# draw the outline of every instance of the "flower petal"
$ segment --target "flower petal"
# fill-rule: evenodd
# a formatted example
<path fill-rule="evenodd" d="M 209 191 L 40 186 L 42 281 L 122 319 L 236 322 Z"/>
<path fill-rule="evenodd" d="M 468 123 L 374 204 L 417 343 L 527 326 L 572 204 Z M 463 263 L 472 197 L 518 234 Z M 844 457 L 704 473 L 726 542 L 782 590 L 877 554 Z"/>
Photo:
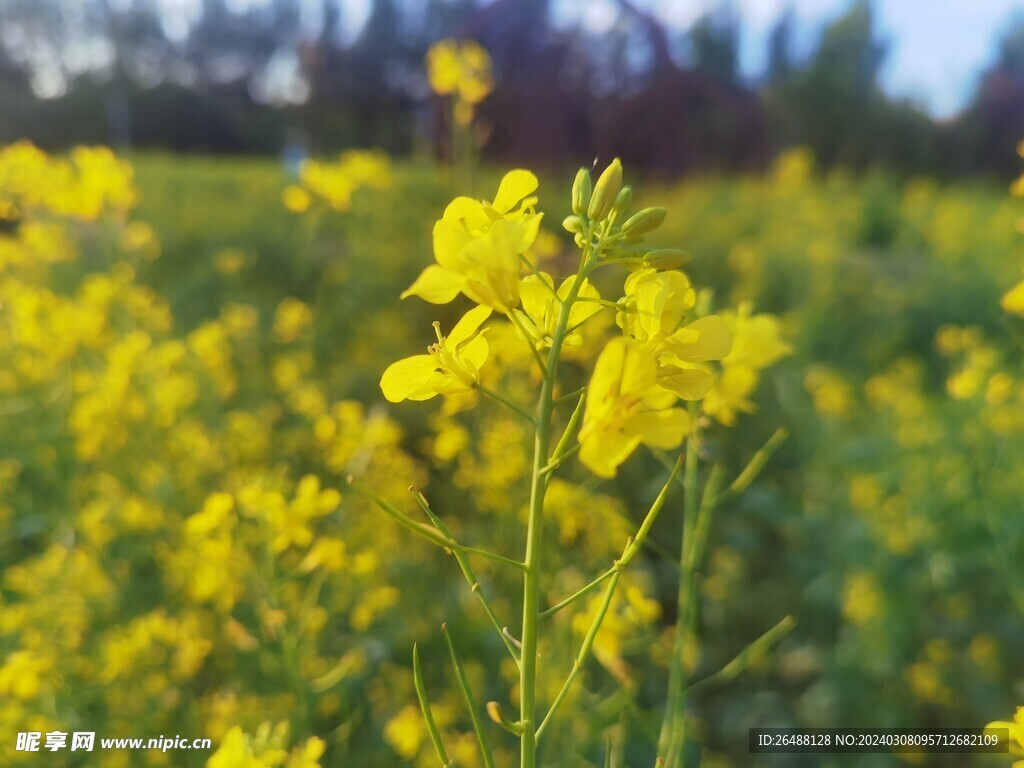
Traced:
<path fill-rule="evenodd" d="M 434 395 L 430 394 L 425 397 L 414 397 L 414 395 L 422 395 L 424 387 L 433 376 L 437 368 L 437 363 L 431 355 L 417 355 L 397 361 L 389 366 L 383 373 L 380 383 L 381 389 L 386 399 L 395 404 L 406 399 L 427 399 Z"/>
<path fill-rule="evenodd" d="M 546 325 L 546 320 L 551 313 L 550 308 L 554 298 L 554 281 L 546 272 L 540 272 L 539 276 L 531 274 L 522 280 L 520 288 L 520 298 L 525 314 L 531 318 L 537 326 L 543 329 Z"/>
<path fill-rule="evenodd" d="M 677 447 L 689 431 L 691 423 L 690 417 L 686 411 L 680 408 L 675 408 L 666 410 L 641 412 L 630 414 L 625 423 L 625 427 L 639 437 L 643 443 L 652 447 L 664 449 L 669 449 Z"/>
<path fill-rule="evenodd" d="M 507 213 L 526 197 L 538 189 L 538 178 L 530 171 L 523 169 L 515 169 L 505 174 L 500 184 L 492 205 L 497 212 L 503 215 Z"/>
<path fill-rule="evenodd" d="M 1024 280 L 1005 293 L 1001 300 L 1001 306 L 1003 310 L 1009 313 L 1020 315 L 1024 315 Z"/>
<path fill-rule="evenodd" d="M 676 366 L 664 366 L 658 370 L 657 381 L 660 386 L 674 393 L 684 400 L 694 401 L 703 398 L 711 388 L 714 382 L 714 377 L 710 372 L 693 368 L 680 368 Z"/>
<path fill-rule="evenodd" d="M 724 320 L 715 314 L 700 319 L 680 329 L 666 339 L 665 346 L 683 361 L 690 362 L 701 362 L 719 360 L 728 355 L 732 346 L 732 334 Z"/>
<path fill-rule="evenodd" d="M 457 347 L 469 339 L 490 315 L 492 311 L 490 307 L 478 306 L 470 310 L 460 319 L 447 337 L 448 346 L 453 348 Z"/>
<path fill-rule="evenodd" d="M 592 433 L 586 438 L 581 440 L 580 461 L 597 476 L 603 478 L 610 478 L 615 476 L 618 466 L 624 462 L 640 443 L 639 436 L 631 435 L 619 431 L 612 433 L 607 432 L 599 433 Z"/>
<path fill-rule="evenodd" d="M 465 344 L 460 350 L 458 356 L 460 360 L 473 372 L 478 372 L 485 362 L 489 353 L 489 346 L 485 336 L 481 334 L 477 336 Z"/>
<path fill-rule="evenodd" d="M 423 271 L 409 288 L 402 292 L 401 297 L 403 299 L 409 296 L 418 296 L 428 302 L 435 304 L 446 304 L 452 301 L 459 293 L 464 281 L 460 276 L 437 265 L 430 265 Z"/>
<path fill-rule="evenodd" d="M 484 206 L 478 201 L 465 196 L 460 196 L 453 199 L 445 209 L 442 220 L 450 224 L 461 227 L 468 231 L 473 232 L 488 225 L 491 220 Z"/>

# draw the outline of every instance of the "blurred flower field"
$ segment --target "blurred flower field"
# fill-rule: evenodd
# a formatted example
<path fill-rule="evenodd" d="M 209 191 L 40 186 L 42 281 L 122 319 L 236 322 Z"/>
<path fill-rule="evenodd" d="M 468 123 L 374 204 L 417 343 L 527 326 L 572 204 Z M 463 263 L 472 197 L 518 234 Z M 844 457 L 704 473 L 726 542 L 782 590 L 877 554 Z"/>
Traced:
<path fill-rule="evenodd" d="M 209 752 L 110 751 L 60 755 L 68 766 L 437 766 L 414 688 L 411 648 L 417 642 L 436 723 L 455 766 L 485 765 L 448 661 L 441 622 L 458 642 L 464 674 L 481 700 L 517 709 L 520 673 L 448 554 L 398 527 L 345 482 L 349 474 L 409 514 L 418 513 L 408 486 L 423 490 L 461 542 L 498 542 L 503 553 L 523 550 L 531 435 L 517 415 L 471 392 L 393 406 L 378 385 L 387 366 L 434 343 L 433 320 L 449 332 L 469 307 L 397 300 L 431 262 L 432 226 L 455 195 L 492 196 L 505 169 L 479 168 L 472 184 L 433 164 L 359 152 L 309 165 L 295 179 L 273 161 L 142 155 L 119 159 L 103 148 L 50 157 L 23 143 L 0 151 L 0 738 L 7 745 L 18 731 L 95 731 L 98 736 L 209 736 Z M 748 755 L 746 730 L 753 726 L 974 727 L 1008 719 L 1024 698 L 1024 337 L 1022 202 L 999 187 L 816 172 L 810 153 L 794 149 L 761 178 L 695 178 L 670 187 L 634 179 L 637 203 L 669 209 L 650 246 L 687 251 L 687 309 L 716 306 L 732 337 L 731 352 L 711 369 L 697 418 L 700 456 L 735 478 L 780 427 L 790 436 L 741 493 L 724 501 L 708 532 L 692 620 L 680 623 L 677 597 L 684 490 L 670 484 L 664 510 L 620 582 L 588 659 L 544 745 L 542 766 L 653 765 L 672 663 L 691 680 L 711 680 L 686 698 L 689 765 L 1007 765 L 1007 757 L 762 755 Z M 544 606 L 586 586 L 622 554 L 676 458 L 656 448 L 608 459 L 598 429 L 547 487 Z M 539 647 L 538 699 L 554 702 L 601 599 L 593 593 L 550 619 Z M 546 216 L 527 254 L 556 285 L 571 274 L 572 238 L 556 224 L 572 212 L 568 178 L 542 174 L 537 195 Z M 488 327 L 491 364 L 477 382 L 526 403 L 537 383 L 530 352 L 510 323 Z M 600 343 L 618 333 L 615 312 L 602 312 L 564 347 L 569 378 L 587 384 Z M 495 611 L 516 631 L 522 579 L 491 560 L 475 565 Z M 544 278 L 524 276 L 521 317 L 545 344 Z M 642 289 L 599 272 L 591 296 L 635 301 Z M 518 740 L 486 721 L 496 765 L 512 765 Z M 4 751 L 0 765 L 37 765 L 50 756 Z M 793 627 L 768 649 L 754 642 L 788 616 Z"/>

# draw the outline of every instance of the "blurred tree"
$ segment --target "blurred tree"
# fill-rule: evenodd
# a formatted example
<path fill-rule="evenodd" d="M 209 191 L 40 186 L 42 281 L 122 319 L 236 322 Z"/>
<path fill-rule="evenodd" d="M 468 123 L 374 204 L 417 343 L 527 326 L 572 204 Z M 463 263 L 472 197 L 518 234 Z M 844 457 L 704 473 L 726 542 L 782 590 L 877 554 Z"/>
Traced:
<path fill-rule="evenodd" d="M 913 105 L 890 99 L 880 88 L 879 74 L 887 52 L 887 44 L 877 36 L 871 0 L 856 0 L 845 13 L 826 27 L 816 50 L 806 64 L 781 77 L 790 62 L 782 52 L 788 48 L 789 23 L 783 17 L 777 24 L 773 39 L 777 54 L 774 77 L 770 75 L 764 97 L 770 116 L 772 141 L 775 146 L 797 143 L 810 146 L 825 167 L 837 164 L 861 169 L 871 166 L 884 166 L 907 173 L 937 172 L 942 161 L 938 151 L 938 132 L 931 118 Z"/>
<path fill-rule="evenodd" d="M 795 19 L 792 7 L 787 7 L 774 24 L 769 35 L 768 44 L 768 57 L 765 78 L 766 84 L 775 85 L 786 80 L 791 76 L 796 67 L 793 57 L 792 44 L 793 30 Z"/>
<path fill-rule="evenodd" d="M 722 6 L 700 17 L 689 31 L 688 40 L 692 58 L 692 69 L 697 72 L 711 76 L 723 81 L 733 83 L 738 81 L 740 30 L 739 18 L 730 6 Z"/>
<path fill-rule="evenodd" d="M 955 170 L 962 172 L 981 171 L 998 174 L 1006 179 L 1012 178 L 1017 172 L 1017 158 L 1013 150 L 1024 134 L 1024 14 L 1017 14 L 1011 21 L 998 43 L 995 59 L 979 80 L 978 86 L 970 105 L 961 117 L 949 141 L 955 142 L 960 164 Z"/>

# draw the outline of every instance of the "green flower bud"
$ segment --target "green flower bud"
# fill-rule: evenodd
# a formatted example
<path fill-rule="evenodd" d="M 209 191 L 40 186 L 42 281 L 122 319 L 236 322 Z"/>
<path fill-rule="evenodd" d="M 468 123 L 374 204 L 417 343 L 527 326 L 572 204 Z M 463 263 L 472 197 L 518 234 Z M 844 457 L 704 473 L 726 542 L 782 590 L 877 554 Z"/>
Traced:
<path fill-rule="evenodd" d="M 582 232 L 583 228 L 583 222 L 579 215 L 569 215 L 563 220 L 562 225 L 565 230 L 573 234 Z"/>
<path fill-rule="evenodd" d="M 590 173 L 586 168 L 580 168 L 576 176 L 572 189 L 572 210 L 577 216 L 582 216 L 586 211 L 591 198 L 592 188 Z"/>
<path fill-rule="evenodd" d="M 690 261 L 690 255 L 683 251 L 678 249 L 661 249 L 648 252 L 643 258 L 643 264 L 648 267 L 665 270 L 675 269 L 686 264 Z"/>
<path fill-rule="evenodd" d="M 633 194 L 631 187 L 625 185 L 621 190 L 616 197 L 612 207 L 612 214 L 617 218 L 625 214 L 632 202 Z"/>
<path fill-rule="evenodd" d="M 582 232 L 576 234 L 574 238 L 574 243 L 575 241 L 576 246 L 582 249 L 586 245 L 586 240 Z"/>
<path fill-rule="evenodd" d="M 622 186 L 622 167 L 619 159 L 615 158 L 602 173 L 594 187 L 587 213 L 589 220 L 596 222 L 601 221 L 607 217 Z"/>
<path fill-rule="evenodd" d="M 640 236 L 656 229 L 664 222 L 666 215 L 666 209 L 659 207 L 650 207 L 642 210 L 632 216 L 622 225 L 621 232 L 625 235 L 632 237 Z"/>

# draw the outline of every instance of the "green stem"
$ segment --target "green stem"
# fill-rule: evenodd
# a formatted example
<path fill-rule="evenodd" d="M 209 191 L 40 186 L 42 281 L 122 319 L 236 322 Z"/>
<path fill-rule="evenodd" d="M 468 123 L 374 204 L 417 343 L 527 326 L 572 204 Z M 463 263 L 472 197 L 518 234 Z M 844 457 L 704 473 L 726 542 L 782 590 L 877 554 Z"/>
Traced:
<path fill-rule="evenodd" d="M 620 574 L 616 571 L 612 576 L 611 580 L 606 588 L 602 602 L 585 638 L 580 650 L 574 662 L 570 673 L 537 731 L 537 737 L 540 738 L 567 694 L 590 652 L 594 641 L 606 615 L 616 588 Z"/>
<path fill-rule="evenodd" d="M 619 571 L 619 566 L 614 566 L 571 595 L 550 608 L 543 611 L 539 614 L 539 618 L 543 619 L 548 618 L 587 594 L 610 578 Z"/>
<path fill-rule="evenodd" d="M 534 424 L 534 417 L 523 408 L 509 399 L 498 393 L 486 387 L 481 383 L 477 383 L 477 387 L 482 393 L 504 405 L 526 420 L 529 424 Z"/>
<path fill-rule="evenodd" d="M 552 284 L 545 280 L 538 268 L 524 255 L 520 255 L 520 259 L 522 262 L 534 276 L 538 278 L 542 285 L 546 287 L 551 295 L 560 302 L 561 298 Z"/>
<path fill-rule="evenodd" d="M 544 501 L 547 482 L 542 472 L 548 461 L 552 435 L 552 417 L 558 364 L 569 321 L 570 311 L 577 297 L 584 278 L 592 267 L 597 252 L 592 245 L 584 250 L 576 279 L 561 306 L 553 335 L 539 400 L 536 423 L 525 562 L 520 685 L 520 717 L 523 727 L 521 739 L 521 768 L 537 768 L 537 727 L 536 700 L 538 625 L 540 598 L 541 551 Z"/>
<path fill-rule="evenodd" d="M 728 682 L 736 678 L 754 662 L 765 654 L 776 644 L 789 634 L 797 624 L 793 616 L 787 616 L 777 624 L 751 643 L 729 662 L 717 672 L 690 685 L 688 691 L 691 696 L 698 691 L 710 687 Z"/>
<path fill-rule="evenodd" d="M 414 643 L 413 650 L 413 667 L 414 685 L 430 738 L 433 743 L 438 758 L 443 768 L 447 768 L 453 764 L 447 753 L 434 719 L 425 687 L 418 651 L 418 646 Z"/>
<path fill-rule="evenodd" d="M 517 310 L 513 310 L 507 313 L 507 317 L 516 327 L 524 338 L 532 353 L 539 367 L 542 376 L 547 377 L 547 368 L 544 360 L 540 352 L 534 343 L 528 331 L 523 324 L 516 311 Z"/>
<path fill-rule="evenodd" d="M 473 726 L 483 758 L 485 768 L 494 768 L 494 761 L 491 748 L 472 689 L 459 661 L 446 624 L 442 624 L 441 628 L 448 647 L 451 660 L 468 708 Z"/>
<path fill-rule="evenodd" d="M 687 438 L 684 466 L 684 507 L 683 530 L 679 559 L 681 575 L 677 599 L 677 610 L 673 650 L 670 662 L 668 693 L 665 712 L 658 744 L 658 755 L 665 760 L 666 768 L 682 765 L 685 737 L 681 737 L 682 743 L 676 748 L 676 735 L 678 730 L 684 727 L 685 693 L 685 672 L 683 656 L 691 623 L 695 615 L 692 596 L 696 585 L 695 575 L 688 570 L 690 559 L 686 550 L 691 545 L 697 507 L 699 447 L 698 438 L 694 429 Z M 689 403 L 691 422 L 696 421 L 696 403 Z"/>
<path fill-rule="evenodd" d="M 410 491 L 425 513 L 438 530 L 451 544 L 449 550 L 455 558 L 472 592 L 477 595 L 489 619 L 502 640 L 513 659 L 518 665 L 520 662 L 517 649 L 507 636 L 490 602 L 486 596 L 465 554 L 466 549 L 455 542 L 450 531 L 430 507 L 425 497 L 414 487 L 410 487 Z"/>

